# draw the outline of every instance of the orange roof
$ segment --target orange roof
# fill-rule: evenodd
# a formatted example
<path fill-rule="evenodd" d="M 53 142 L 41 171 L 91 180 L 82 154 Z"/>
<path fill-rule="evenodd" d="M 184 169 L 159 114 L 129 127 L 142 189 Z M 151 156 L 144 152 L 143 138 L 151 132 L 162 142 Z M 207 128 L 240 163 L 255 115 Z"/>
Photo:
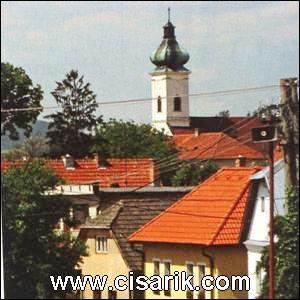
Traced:
<path fill-rule="evenodd" d="M 262 168 L 256 167 L 231 168 L 227 167 L 219 171 L 181 199 L 129 237 L 129 241 L 134 242 L 153 242 L 190 244 L 211 245 L 218 245 L 239 244 L 244 222 L 246 207 L 248 203 L 248 199 L 250 182 L 250 176 Z"/>
<path fill-rule="evenodd" d="M 62 178 L 67 184 L 81 184 L 95 182 L 99 182 L 101 187 L 109 187 L 114 183 L 118 183 L 120 187 L 137 187 L 148 184 L 154 180 L 154 164 L 152 159 L 111 159 L 107 160 L 107 168 L 98 168 L 95 160 L 91 159 L 85 160 L 75 160 L 75 169 L 70 170 L 65 168 L 62 160 L 46 160 L 46 165 L 54 170 L 58 177 Z M 7 170 L 10 166 L 14 165 L 18 166 L 23 165 L 26 161 L 19 160 L 17 161 L 9 161 L 3 160 L 1 163 L 1 170 L 3 171 Z"/>
<path fill-rule="evenodd" d="M 220 132 L 210 132 L 208 133 L 201 133 L 197 136 L 194 134 L 178 134 L 173 136 L 173 140 L 175 144 L 179 149 L 180 153 L 179 154 L 179 159 L 233 159 L 242 156 L 253 159 L 263 159 L 263 154 L 255 149 L 244 144 L 224 133 Z"/>

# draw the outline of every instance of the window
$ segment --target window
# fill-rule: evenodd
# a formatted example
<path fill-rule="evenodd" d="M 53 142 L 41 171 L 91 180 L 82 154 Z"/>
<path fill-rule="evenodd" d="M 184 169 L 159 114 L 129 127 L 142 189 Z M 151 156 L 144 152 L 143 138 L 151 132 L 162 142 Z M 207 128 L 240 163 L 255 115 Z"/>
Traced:
<path fill-rule="evenodd" d="M 162 97 L 158 96 L 157 103 L 157 112 L 161 112 L 162 110 L 162 105 L 161 98 Z"/>
<path fill-rule="evenodd" d="M 96 252 L 99 253 L 103 252 L 107 252 L 107 237 L 99 236 L 97 236 L 96 239 Z"/>
<path fill-rule="evenodd" d="M 198 294 L 198 299 L 205 299 L 205 291 L 202 286 L 202 280 L 205 276 L 205 265 L 201 264 L 199 266 L 198 264 L 199 280 L 199 285 L 201 288 Z"/>
<path fill-rule="evenodd" d="M 117 292 L 115 291 L 108 291 L 108 299 L 117 299 Z"/>
<path fill-rule="evenodd" d="M 181 98 L 179 97 L 175 97 L 174 100 L 174 111 L 181 111 Z"/>
<path fill-rule="evenodd" d="M 154 260 L 153 263 L 154 270 L 153 271 L 153 275 L 158 275 L 159 277 L 160 273 L 160 261 L 158 260 Z M 160 291 L 153 291 L 154 294 L 160 294 Z"/>
<path fill-rule="evenodd" d="M 187 277 L 189 276 L 193 276 L 194 272 L 193 274 L 193 267 L 194 267 L 193 263 L 187 263 L 186 266 L 187 270 L 186 273 Z M 187 299 L 193 299 L 193 291 L 187 290 L 186 295 Z M 190 281 L 193 286 L 193 280 Z"/>
<path fill-rule="evenodd" d="M 154 262 L 154 270 L 153 274 L 156 275 L 160 275 L 160 261 L 158 260 L 154 260 L 153 264 Z"/>
<path fill-rule="evenodd" d="M 164 264 L 164 275 L 167 276 L 171 275 L 171 263 L 169 261 L 165 261 Z M 168 287 L 169 289 L 164 291 L 165 296 L 171 296 L 170 286 Z"/>
<path fill-rule="evenodd" d="M 265 212 L 265 197 L 263 196 L 259 198 L 261 198 L 261 212 Z"/>
<path fill-rule="evenodd" d="M 94 290 L 93 293 L 93 299 L 102 299 L 102 295 L 101 290 Z"/>

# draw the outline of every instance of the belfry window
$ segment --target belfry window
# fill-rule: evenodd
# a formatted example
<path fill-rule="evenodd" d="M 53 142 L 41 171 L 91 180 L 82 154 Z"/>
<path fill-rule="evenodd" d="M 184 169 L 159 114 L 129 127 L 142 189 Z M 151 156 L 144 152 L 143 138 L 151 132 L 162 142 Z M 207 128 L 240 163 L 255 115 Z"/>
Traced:
<path fill-rule="evenodd" d="M 162 110 L 162 105 L 161 98 L 162 97 L 158 96 L 157 103 L 157 112 L 161 112 Z"/>
<path fill-rule="evenodd" d="M 175 97 L 174 100 L 174 111 L 181 111 L 181 98 L 179 97 Z"/>

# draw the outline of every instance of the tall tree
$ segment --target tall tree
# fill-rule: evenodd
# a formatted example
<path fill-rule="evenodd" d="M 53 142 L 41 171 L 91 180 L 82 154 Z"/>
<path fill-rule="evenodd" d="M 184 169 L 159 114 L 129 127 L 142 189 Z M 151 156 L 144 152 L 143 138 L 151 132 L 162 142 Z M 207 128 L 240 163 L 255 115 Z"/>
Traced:
<path fill-rule="evenodd" d="M 286 216 L 277 216 L 275 220 L 275 228 L 278 239 L 275 248 L 275 299 L 299 299 L 299 187 L 289 188 L 287 192 L 287 199 L 288 211 Z M 260 294 L 259 299 L 268 299 L 268 250 L 267 246 L 264 250 L 261 262 L 257 265 L 257 272 L 261 272 L 262 269 L 266 275 L 263 280 L 261 293 Z"/>
<path fill-rule="evenodd" d="M 43 97 L 43 93 L 39 85 L 33 86 L 32 80 L 30 78 L 21 67 L 15 67 L 8 63 L 1 63 L 1 136 L 8 133 L 9 138 L 16 141 L 19 137 L 18 129 L 24 130 L 24 134 L 28 137 L 32 130 L 32 126 L 35 122 L 41 110 L 25 110 L 28 109 L 41 107 L 40 103 Z M 11 110 L 14 109 L 25 109 L 22 111 L 17 111 L 3 112 L 2 110 Z"/>
<path fill-rule="evenodd" d="M 81 260 L 81 256 L 86 254 L 85 245 L 79 240 L 73 238 L 68 234 L 58 234 L 53 230 L 61 217 L 70 225 L 74 222 L 70 218 L 71 202 L 62 195 L 46 196 L 45 192 L 56 186 L 59 182 L 53 171 L 43 166 L 43 161 L 32 161 L 21 167 L 12 167 L 5 174 L 1 174 L 1 180 L 3 227 L 3 253 L 5 298 L 10 299 L 29 299 L 53 297 L 53 290 L 50 285 L 49 275 L 80 275 L 76 268 Z M 65 292 L 61 291 L 59 297 L 63 297 Z"/>
<path fill-rule="evenodd" d="M 46 116 L 50 121 L 47 135 L 49 139 L 50 151 L 54 156 L 57 156 L 68 153 L 77 157 L 82 157 L 88 154 L 88 150 L 91 140 L 91 130 L 102 122 L 102 117 L 96 117 L 95 113 L 98 106 L 96 100 L 96 96 L 90 88 L 90 83 L 84 83 L 83 76 L 79 76 L 77 71 L 71 70 L 61 82 L 57 82 L 57 87 L 52 93 L 57 103 L 61 108 L 63 110 Z"/>

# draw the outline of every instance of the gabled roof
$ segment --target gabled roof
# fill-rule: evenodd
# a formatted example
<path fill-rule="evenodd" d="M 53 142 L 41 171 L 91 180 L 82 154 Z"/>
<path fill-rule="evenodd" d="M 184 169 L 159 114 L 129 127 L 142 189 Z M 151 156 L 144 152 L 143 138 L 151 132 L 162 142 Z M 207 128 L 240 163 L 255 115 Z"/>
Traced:
<path fill-rule="evenodd" d="M 170 127 L 173 135 L 194 133 L 195 129 L 202 133 L 213 132 L 223 132 L 243 143 L 246 143 L 246 145 L 263 153 L 268 153 L 268 149 L 261 143 L 257 143 L 255 144 L 251 142 L 251 129 L 255 127 L 259 127 L 263 125 L 258 117 L 228 117 L 224 116 L 206 117 L 194 117 L 190 117 L 190 127 L 184 127 L 172 126 Z"/>
<path fill-rule="evenodd" d="M 266 179 L 269 177 L 270 170 L 270 168 L 271 167 L 267 166 L 255 174 L 251 176 L 252 181 L 253 180 Z M 274 174 L 275 174 L 281 170 L 282 170 L 284 166 L 284 162 L 282 158 L 274 163 Z"/>
<path fill-rule="evenodd" d="M 222 169 L 201 184 L 191 192 L 178 201 L 129 237 L 129 242 L 150 242 L 173 243 L 188 244 L 211 245 L 234 245 L 240 243 L 248 200 L 250 183 L 250 176 L 257 172 L 261 168 L 257 167 L 227 168 Z"/>
<path fill-rule="evenodd" d="M 118 201 L 118 202 L 111 206 L 105 209 L 98 215 L 94 218 L 92 218 L 88 217 L 85 222 L 85 223 L 80 226 L 81 229 L 86 229 L 90 228 L 97 229 L 111 229 L 111 226 L 115 218 L 116 218 L 123 206 L 123 205 L 122 201 Z"/>
<path fill-rule="evenodd" d="M 191 188 L 174 188 L 171 190 L 166 190 L 163 188 L 158 188 L 154 194 L 151 190 L 145 191 L 143 193 L 133 192 L 129 198 L 110 197 L 105 195 L 104 194 L 103 199 L 99 204 L 99 209 L 102 213 L 91 221 L 95 224 L 91 224 L 89 219 L 85 224 L 81 226 L 81 230 L 88 230 L 92 228 L 107 228 L 109 224 L 112 231 L 124 258 L 131 270 L 142 270 L 143 262 L 143 254 L 136 249 L 142 250 L 142 248 L 137 246 L 133 247 L 128 241 L 127 238 L 133 233 L 174 203 L 176 201 L 191 190 Z"/>
<path fill-rule="evenodd" d="M 101 187 L 109 187 L 113 184 L 117 184 L 121 187 L 137 187 L 149 184 L 154 181 L 154 164 L 152 159 L 111 159 L 107 160 L 106 168 L 99 168 L 95 160 L 91 159 L 75 159 L 75 169 L 66 169 L 62 160 L 45 160 L 45 165 L 54 170 L 58 177 L 62 178 L 67 184 L 87 184 L 97 182 L 99 183 Z M 1 160 L 1 171 L 6 171 L 11 166 L 19 166 L 24 165 L 27 161 L 19 160 L 13 161 Z"/>
<path fill-rule="evenodd" d="M 194 134 L 178 134 L 173 136 L 173 140 L 175 144 L 179 149 L 179 158 L 182 159 L 235 159 L 241 156 L 251 159 L 263 159 L 263 154 L 260 152 L 244 144 L 224 133 L 220 132 L 210 132 L 206 133 L 201 133 L 197 136 Z"/>

